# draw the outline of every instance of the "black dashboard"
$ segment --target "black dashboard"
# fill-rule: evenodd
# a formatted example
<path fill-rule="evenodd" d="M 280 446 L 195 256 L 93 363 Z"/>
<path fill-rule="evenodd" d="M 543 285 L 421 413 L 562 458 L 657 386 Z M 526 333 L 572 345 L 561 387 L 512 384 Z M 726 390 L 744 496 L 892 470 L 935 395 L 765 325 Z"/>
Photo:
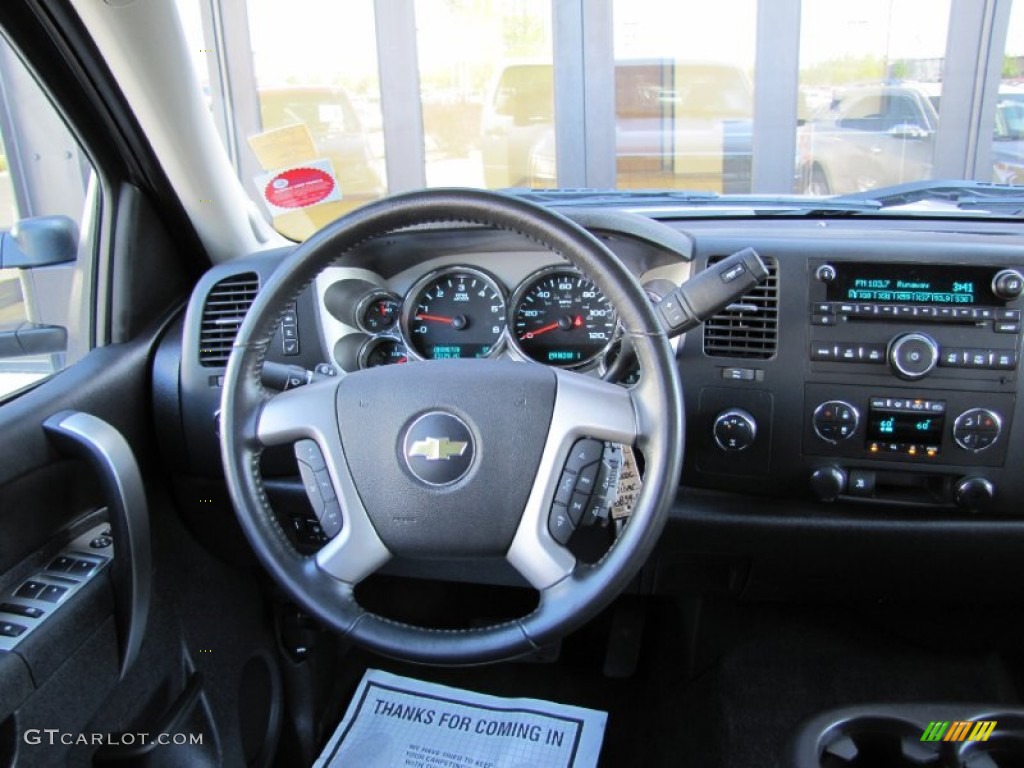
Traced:
<path fill-rule="evenodd" d="M 892 574 L 863 572 L 883 554 L 906 564 L 905 587 L 913 589 L 929 580 L 928 562 L 916 558 L 914 543 L 933 539 L 965 562 L 997 564 L 1020 550 L 999 548 L 1023 542 L 1024 436 L 1014 410 L 1020 387 L 1023 235 L 1009 224 L 969 221 L 727 219 L 663 220 L 673 237 L 665 242 L 602 226 L 593 229 L 657 301 L 706 266 L 748 246 L 756 249 L 770 271 L 766 281 L 676 341 L 686 412 L 685 465 L 679 502 L 657 563 L 646 577 L 650 589 L 720 589 L 776 596 L 797 589 L 892 590 Z M 617 350 L 613 307 L 558 256 L 510 234 L 480 228 L 427 227 L 370 241 L 326 271 L 284 310 L 269 360 L 304 378 L 378 365 L 456 356 L 503 357 L 601 375 Z M 221 495 L 216 423 L 223 372 L 234 332 L 252 298 L 289 250 L 278 250 L 216 266 L 201 280 L 184 315 L 166 336 L 155 361 L 156 417 L 184 497 Z M 296 511 L 305 500 L 287 491 L 295 460 L 272 452 L 263 459 L 268 483 Z M 199 527 L 211 527 L 208 510 L 194 504 Z"/>

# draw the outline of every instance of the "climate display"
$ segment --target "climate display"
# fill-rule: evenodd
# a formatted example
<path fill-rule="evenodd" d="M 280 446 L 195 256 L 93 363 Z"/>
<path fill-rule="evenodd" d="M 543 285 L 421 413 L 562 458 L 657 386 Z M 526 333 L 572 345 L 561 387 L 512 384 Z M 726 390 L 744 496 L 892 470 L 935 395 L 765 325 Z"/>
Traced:
<path fill-rule="evenodd" d="M 1004 303 L 993 295 L 991 286 L 994 270 L 987 267 L 969 266 L 939 266 L 924 264 L 867 264 L 852 263 L 836 265 L 837 276 L 827 286 L 828 301 L 928 305 L 963 305 L 999 306 Z"/>
<path fill-rule="evenodd" d="M 868 440 L 890 443 L 899 443 L 937 445 L 941 443 L 943 431 L 944 419 L 943 414 L 923 413 L 904 413 L 871 411 L 868 423 L 867 436 Z"/>

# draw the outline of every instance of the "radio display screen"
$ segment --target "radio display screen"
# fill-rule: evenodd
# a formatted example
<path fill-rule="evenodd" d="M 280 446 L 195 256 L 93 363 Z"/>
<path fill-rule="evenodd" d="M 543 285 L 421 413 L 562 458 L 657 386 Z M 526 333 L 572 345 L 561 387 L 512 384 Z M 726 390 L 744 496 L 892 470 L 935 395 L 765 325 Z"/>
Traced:
<path fill-rule="evenodd" d="M 826 292 L 828 301 L 895 304 L 936 305 L 1001 306 L 1005 303 L 993 295 L 991 285 L 995 270 L 989 267 L 964 265 L 835 263 L 836 278 L 827 284 Z"/>
<path fill-rule="evenodd" d="M 872 410 L 869 415 L 867 430 L 867 440 L 889 443 L 939 445 L 942 441 L 944 418 L 943 414 L 921 413 L 906 413 L 879 411 Z"/>

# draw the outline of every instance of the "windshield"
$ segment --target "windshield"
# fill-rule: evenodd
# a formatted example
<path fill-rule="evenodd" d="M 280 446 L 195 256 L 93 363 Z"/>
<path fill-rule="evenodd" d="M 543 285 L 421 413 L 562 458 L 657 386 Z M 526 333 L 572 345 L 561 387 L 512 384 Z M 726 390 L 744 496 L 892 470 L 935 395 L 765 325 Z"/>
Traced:
<path fill-rule="evenodd" d="M 689 203 L 786 196 L 787 211 L 812 200 L 840 195 L 868 201 L 892 186 L 938 179 L 1024 185 L 1024 0 L 991 18 L 947 0 L 811 0 L 782 4 L 771 18 L 758 18 L 758 0 L 721 0 L 715 3 L 621 0 L 593 4 L 524 0 L 417 0 L 407 3 L 249 0 L 245 3 L 177 1 L 194 56 L 196 76 L 240 179 L 264 216 L 284 235 L 299 241 L 352 208 L 392 192 L 436 186 L 610 191 L 687 192 Z M 918 205 L 899 215 L 927 215 L 936 212 Z M 974 206 L 969 215 L 1007 214 Z"/>

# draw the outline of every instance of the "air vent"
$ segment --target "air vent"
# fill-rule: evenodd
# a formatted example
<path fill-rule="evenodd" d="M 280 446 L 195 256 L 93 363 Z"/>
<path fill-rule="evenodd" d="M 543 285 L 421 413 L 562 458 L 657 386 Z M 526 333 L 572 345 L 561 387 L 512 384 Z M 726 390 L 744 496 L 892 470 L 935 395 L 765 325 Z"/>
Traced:
<path fill-rule="evenodd" d="M 215 284 L 207 296 L 201 319 L 199 360 L 201 365 L 209 367 L 222 367 L 227 363 L 237 332 L 259 289 L 259 278 L 255 273 L 250 272 L 229 277 Z"/>
<path fill-rule="evenodd" d="M 778 274 L 777 263 L 774 258 L 761 256 L 769 272 L 768 278 L 740 299 L 707 320 L 704 326 L 704 351 L 708 356 L 756 359 L 769 359 L 776 353 L 778 334 Z M 709 258 L 709 265 L 721 260 L 724 256 Z"/>

